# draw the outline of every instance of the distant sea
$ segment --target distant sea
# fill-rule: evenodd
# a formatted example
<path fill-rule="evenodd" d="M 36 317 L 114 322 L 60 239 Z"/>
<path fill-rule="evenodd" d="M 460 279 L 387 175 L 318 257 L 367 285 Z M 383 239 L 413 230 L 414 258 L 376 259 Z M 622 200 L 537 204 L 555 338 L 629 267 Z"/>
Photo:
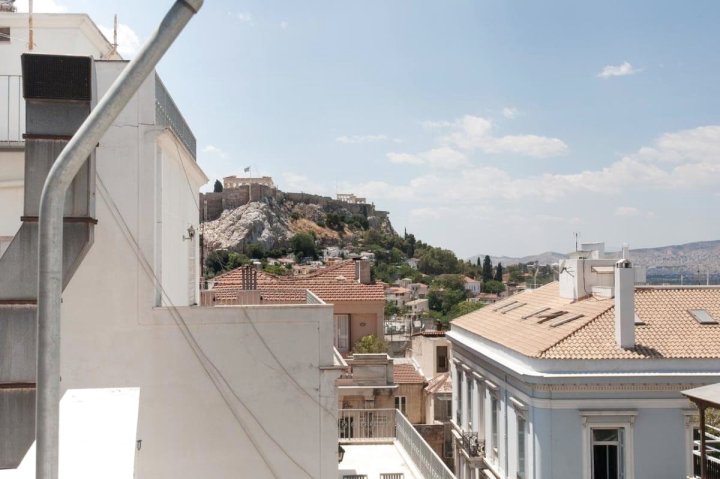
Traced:
<path fill-rule="evenodd" d="M 650 269 L 647 273 L 647 280 L 648 284 L 657 285 L 661 285 L 665 284 L 670 285 L 707 285 L 707 276 L 702 271 L 700 275 L 691 273 L 682 274 L 673 272 L 654 272 Z M 709 277 L 709 285 L 720 285 L 720 273 L 711 273 Z"/>

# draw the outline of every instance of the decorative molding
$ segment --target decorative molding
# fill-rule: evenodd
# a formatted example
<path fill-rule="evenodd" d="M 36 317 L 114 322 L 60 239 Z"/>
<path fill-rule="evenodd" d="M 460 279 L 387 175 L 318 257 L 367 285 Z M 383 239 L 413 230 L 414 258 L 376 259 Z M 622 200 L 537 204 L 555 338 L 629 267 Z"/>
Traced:
<path fill-rule="evenodd" d="M 631 383 L 572 383 L 568 384 L 541 384 L 533 385 L 533 388 L 538 391 L 551 392 L 573 392 L 596 391 L 656 391 L 660 392 L 669 391 L 680 391 L 697 387 L 697 383 L 693 384 L 686 383 L 684 384 L 658 383 L 659 384 L 647 383 L 643 384 Z"/>

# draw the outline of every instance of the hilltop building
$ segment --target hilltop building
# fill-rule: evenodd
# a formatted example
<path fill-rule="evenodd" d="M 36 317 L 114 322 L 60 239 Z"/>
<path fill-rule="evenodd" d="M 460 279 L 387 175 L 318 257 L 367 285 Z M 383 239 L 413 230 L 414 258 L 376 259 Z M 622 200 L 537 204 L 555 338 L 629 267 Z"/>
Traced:
<path fill-rule="evenodd" d="M 229 176 L 223 178 L 223 188 L 226 189 L 238 188 L 242 186 L 248 186 L 261 185 L 270 188 L 275 188 L 275 185 L 271 177 L 267 176 L 257 177 L 245 177 Z"/>
<path fill-rule="evenodd" d="M 716 382 L 720 376 L 720 287 L 648 287 L 634 284 L 641 278 L 629 259 L 607 258 L 600 243 L 561 263 L 559 281 L 518 294 L 454 320 L 447 336 L 452 344 L 453 422 L 458 479 L 477 477 L 559 479 L 686 477 L 693 474 L 693 436 L 697 411 L 681 393 L 684 389 Z"/>

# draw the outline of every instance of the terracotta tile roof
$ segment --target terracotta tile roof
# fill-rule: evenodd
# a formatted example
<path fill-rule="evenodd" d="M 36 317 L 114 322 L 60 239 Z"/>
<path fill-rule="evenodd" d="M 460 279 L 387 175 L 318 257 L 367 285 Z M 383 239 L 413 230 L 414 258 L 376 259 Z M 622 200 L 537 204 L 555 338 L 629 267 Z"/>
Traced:
<path fill-rule="evenodd" d="M 413 336 L 435 337 L 443 337 L 446 335 L 446 331 L 434 330 L 426 330 L 424 331 L 418 332 L 413 334 Z"/>
<path fill-rule="evenodd" d="M 413 364 L 405 363 L 394 363 L 393 368 L 393 381 L 397 384 L 421 384 L 425 383 L 424 377 L 418 372 Z"/>
<path fill-rule="evenodd" d="M 307 275 L 291 276 L 277 276 L 261 271 L 257 271 L 257 289 L 262 291 L 264 302 L 305 302 L 305 297 L 301 290 L 310 290 L 326 303 L 332 303 L 344 301 L 385 301 L 384 288 L 379 284 L 360 284 L 355 279 L 355 266 L 353 261 L 345 261 Z M 214 288 L 217 297 L 227 294 L 232 296 L 239 288 L 241 284 L 241 272 L 239 268 L 216 277 Z"/>
<path fill-rule="evenodd" d="M 430 380 L 424 390 L 432 394 L 448 393 L 452 393 L 452 381 L 450 373 L 448 372 L 439 374 Z"/>
<path fill-rule="evenodd" d="M 646 324 L 635 326 L 636 348 L 627 351 L 616 345 L 614 329 L 614 300 L 589 297 L 576 301 L 560 298 L 558 282 L 554 282 L 535 290 L 528 290 L 456 319 L 452 323 L 452 328 L 462 328 L 528 356 L 549 359 L 636 359 L 659 358 L 720 358 L 720 324 L 701 325 L 687 310 L 704 309 L 720 321 L 720 287 L 690 288 L 677 287 L 669 288 L 637 287 L 635 293 L 635 311 L 640 320 Z M 553 318 L 551 313 L 566 312 Z"/>

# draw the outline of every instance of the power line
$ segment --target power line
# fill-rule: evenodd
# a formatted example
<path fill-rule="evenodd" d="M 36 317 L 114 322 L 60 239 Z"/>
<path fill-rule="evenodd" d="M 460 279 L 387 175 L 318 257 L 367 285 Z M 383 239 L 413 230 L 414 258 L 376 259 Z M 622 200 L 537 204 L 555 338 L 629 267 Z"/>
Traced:
<path fill-rule="evenodd" d="M 160 289 L 162 296 L 168 305 L 175 324 L 177 325 L 196 358 L 213 384 L 230 411 L 273 476 L 277 479 L 281 477 L 272 466 L 259 445 L 249 432 L 248 427 L 232 405 L 224 390 L 228 391 L 251 417 L 256 424 L 275 445 L 281 450 L 284 455 L 306 475 L 310 478 L 314 477 L 288 453 L 285 449 L 266 429 L 251 410 L 239 396 L 222 373 L 207 355 L 197 341 L 184 318 L 172 301 L 150 265 L 106 186 L 98 173 L 97 177 L 100 194 L 110 208 L 113 219 L 121 229 L 125 238 L 139 261 L 146 276 Z"/>

